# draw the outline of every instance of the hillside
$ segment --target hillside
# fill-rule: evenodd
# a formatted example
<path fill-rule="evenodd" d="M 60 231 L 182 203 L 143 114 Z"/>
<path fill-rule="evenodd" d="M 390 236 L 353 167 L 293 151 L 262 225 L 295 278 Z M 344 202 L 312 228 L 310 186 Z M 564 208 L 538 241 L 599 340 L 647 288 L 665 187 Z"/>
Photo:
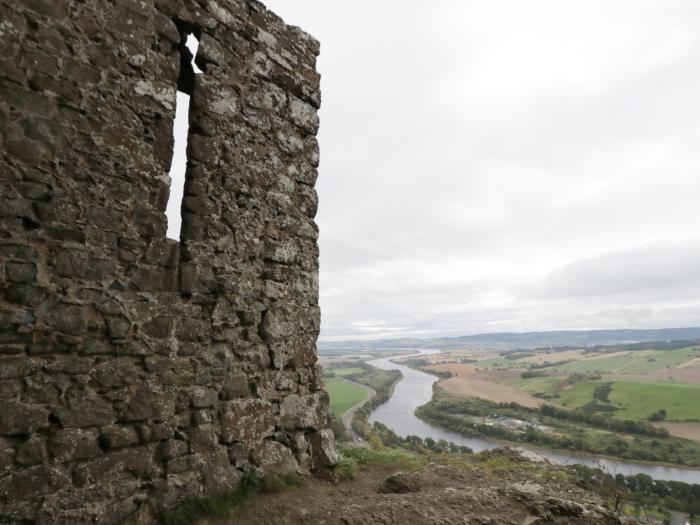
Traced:
<path fill-rule="evenodd" d="M 526 348 L 569 346 L 584 347 L 657 341 L 692 341 L 700 339 L 700 327 L 689 327 L 687 328 L 601 330 L 528 332 L 520 333 L 513 332 L 487 333 L 453 337 L 432 338 L 422 339 L 414 338 L 361 341 L 319 341 L 319 351 L 321 355 L 333 350 L 356 349 L 378 350 L 404 348 L 465 348 L 480 346 L 511 348 L 515 347 Z"/>
<path fill-rule="evenodd" d="M 194 523 L 211 525 L 252 524 L 319 524 L 369 525 L 390 524 L 488 524 L 493 525 L 534 524 L 608 525 L 638 523 L 609 509 L 615 505 L 614 493 L 603 495 L 585 488 L 592 478 L 572 469 L 531 461 L 508 449 L 473 455 L 432 454 L 426 458 L 419 458 L 390 449 L 378 451 L 367 448 L 347 449 L 337 473 L 339 481 L 310 479 L 290 487 L 275 489 L 229 509 L 221 509 L 217 518 L 174 521 L 185 514 L 173 514 L 171 523 Z"/>

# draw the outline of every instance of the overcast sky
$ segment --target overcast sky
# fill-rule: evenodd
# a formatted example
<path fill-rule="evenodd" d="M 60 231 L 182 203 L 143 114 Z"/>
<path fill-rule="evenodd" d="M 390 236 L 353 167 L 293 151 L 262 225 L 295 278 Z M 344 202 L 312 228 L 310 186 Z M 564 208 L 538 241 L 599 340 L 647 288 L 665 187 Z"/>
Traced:
<path fill-rule="evenodd" d="M 266 4 L 289 23 L 302 27 L 321 41 L 322 107 L 320 195 L 322 338 L 452 335 L 509 330 L 675 327 L 700 325 L 700 2 L 693 0 L 439 0 L 266 0 Z"/>

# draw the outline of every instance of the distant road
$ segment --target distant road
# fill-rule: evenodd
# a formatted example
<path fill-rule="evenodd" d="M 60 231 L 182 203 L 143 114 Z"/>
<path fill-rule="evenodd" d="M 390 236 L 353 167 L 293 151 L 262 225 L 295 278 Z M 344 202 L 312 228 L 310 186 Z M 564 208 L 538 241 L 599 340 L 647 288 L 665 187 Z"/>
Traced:
<path fill-rule="evenodd" d="M 367 392 L 368 396 L 362 401 L 348 409 L 342 416 L 342 422 L 348 432 L 352 437 L 354 441 L 359 442 L 364 441 L 354 431 L 351 426 L 352 419 L 355 412 L 357 410 L 366 404 L 370 399 L 376 395 L 376 391 L 370 387 L 366 386 L 366 385 L 349 380 L 342 377 L 337 377 L 335 378 L 360 387 Z"/>

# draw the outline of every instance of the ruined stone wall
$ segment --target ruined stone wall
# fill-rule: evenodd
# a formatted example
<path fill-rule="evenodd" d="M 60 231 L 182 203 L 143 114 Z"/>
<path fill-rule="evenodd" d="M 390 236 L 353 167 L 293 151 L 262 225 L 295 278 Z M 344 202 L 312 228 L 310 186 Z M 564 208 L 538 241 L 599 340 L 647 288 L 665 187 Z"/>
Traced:
<path fill-rule="evenodd" d="M 250 0 L 0 0 L 0 523 L 118 523 L 146 501 L 168 506 L 180 498 L 214 493 L 235 485 L 246 470 L 311 472 L 334 462 L 332 435 L 328 430 L 328 403 L 314 355 L 319 326 L 316 195 L 319 77 L 314 69 L 319 43 Z M 181 242 L 165 239 L 173 123 L 179 76 L 181 89 L 193 89 Z M 194 77 L 181 62 L 187 30 L 201 39 L 197 62 L 204 74 Z"/>

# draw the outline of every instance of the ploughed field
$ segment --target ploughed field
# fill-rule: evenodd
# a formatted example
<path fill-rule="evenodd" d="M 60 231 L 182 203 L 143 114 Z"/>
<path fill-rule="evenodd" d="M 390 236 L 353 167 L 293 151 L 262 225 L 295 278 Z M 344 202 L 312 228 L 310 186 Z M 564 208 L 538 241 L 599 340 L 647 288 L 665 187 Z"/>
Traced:
<path fill-rule="evenodd" d="M 622 420 L 645 421 L 667 428 L 672 435 L 700 441 L 700 345 L 689 345 L 684 347 L 663 349 L 649 348 L 644 349 L 604 347 L 593 350 L 574 349 L 518 350 L 508 352 L 461 350 L 424 358 L 422 363 L 411 363 L 424 371 L 441 374 L 440 386 L 446 391 L 458 395 L 477 397 L 499 403 L 515 402 L 525 407 L 535 408 L 547 404 L 584 411 Z"/>

